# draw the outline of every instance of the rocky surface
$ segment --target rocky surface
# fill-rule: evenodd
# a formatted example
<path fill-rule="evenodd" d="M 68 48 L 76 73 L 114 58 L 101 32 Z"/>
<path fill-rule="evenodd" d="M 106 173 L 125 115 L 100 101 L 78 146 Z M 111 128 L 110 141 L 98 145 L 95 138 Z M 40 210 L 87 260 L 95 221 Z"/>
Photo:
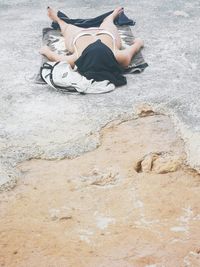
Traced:
<path fill-rule="evenodd" d="M 0 92 L 1 96 L 0 109 L 0 148 L 1 152 L 0 165 L 0 184 L 5 187 L 13 183 L 18 176 L 14 169 L 17 163 L 30 158 L 57 159 L 79 155 L 84 152 L 94 149 L 99 143 L 99 130 L 110 121 L 117 119 L 129 118 L 133 117 L 135 108 L 138 103 L 148 103 L 158 112 L 169 114 L 180 131 L 185 143 L 188 163 L 194 168 L 200 170 L 200 137 L 199 132 L 200 128 L 199 81 L 199 17 L 200 5 L 198 0 L 189 1 L 185 0 L 161 0 L 121 1 L 120 4 L 124 6 L 127 14 L 137 22 L 133 29 L 134 34 L 144 39 L 145 43 L 144 54 L 149 66 L 142 75 L 128 75 L 128 85 L 118 89 L 112 93 L 99 96 L 77 96 L 60 94 L 45 86 L 34 85 L 32 78 L 38 71 L 40 63 L 40 57 L 38 50 L 41 44 L 42 28 L 51 25 L 46 15 L 46 6 L 51 5 L 64 11 L 72 17 L 92 17 L 114 8 L 119 3 L 114 1 L 83 1 L 79 0 L 73 1 L 30 1 L 18 0 L 14 2 L 9 0 L 0 2 L 1 37 L 0 42 L 0 52 L 1 62 L 0 69 L 1 77 Z M 91 132 L 97 134 L 91 136 Z"/>
<path fill-rule="evenodd" d="M 200 267 L 200 235 L 199 231 L 200 223 L 200 175 L 188 169 L 184 164 L 185 156 L 183 142 L 176 134 L 169 118 L 161 115 L 154 115 L 121 123 L 116 121 L 108 125 L 100 132 L 100 144 L 98 148 L 73 159 L 55 160 L 33 160 L 22 163 L 18 167 L 23 174 L 16 187 L 12 191 L 1 193 L 0 198 L 0 266 L 19 267 L 53 266 L 100 267 L 106 266 L 119 267 L 170 267 L 174 266 L 193 267 Z M 141 159 L 145 160 L 149 155 L 151 168 L 147 171 L 137 172 L 134 167 Z M 173 159 L 179 159 L 179 168 L 174 168 Z"/>
<path fill-rule="evenodd" d="M 153 172 L 162 174 L 176 171 L 180 168 L 181 164 L 183 161 L 184 160 L 180 158 L 170 154 L 172 153 L 160 152 L 154 153 L 156 152 L 152 153 L 150 153 L 146 155 L 141 159 L 137 162 L 136 161 L 135 170 L 138 172 L 147 172 L 145 173 Z"/>

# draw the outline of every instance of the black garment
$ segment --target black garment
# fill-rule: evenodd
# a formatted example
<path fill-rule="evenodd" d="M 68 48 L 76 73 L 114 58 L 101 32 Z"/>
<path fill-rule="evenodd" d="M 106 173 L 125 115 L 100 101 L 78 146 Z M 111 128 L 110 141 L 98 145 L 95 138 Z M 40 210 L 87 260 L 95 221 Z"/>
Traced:
<path fill-rule="evenodd" d="M 60 11 L 59 10 L 57 14 L 58 16 L 58 17 L 67 23 L 70 24 L 80 27 L 84 28 L 95 27 L 99 27 L 100 25 L 106 17 L 112 13 L 113 11 L 108 12 L 94 18 L 88 19 L 71 19 L 63 13 Z M 122 12 L 115 20 L 114 23 L 119 26 L 126 25 L 134 26 L 136 22 L 130 19 Z M 59 27 L 58 23 L 54 22 L 53 22 L 51 26 L 55 29 L 59 29 Z"/>
<path fill-rule="evenodd" d="M 111 49 L 108 47 L 98 39 L 98 40 L 93 43 L 92 43 L 86 47 L 82 53 L 82 55 L 76 60 L 75 64 L 78 68 L 79 73 L 84 76 L 88 79 L 94 79 L 95 81 L 99 81 L 108 80 L 116 86 L 119 86 L 124 85 L 127 83 L 126 78 L 122 75 L 123 71 L 123 69 L 119 64 L 116 59 Z"/>

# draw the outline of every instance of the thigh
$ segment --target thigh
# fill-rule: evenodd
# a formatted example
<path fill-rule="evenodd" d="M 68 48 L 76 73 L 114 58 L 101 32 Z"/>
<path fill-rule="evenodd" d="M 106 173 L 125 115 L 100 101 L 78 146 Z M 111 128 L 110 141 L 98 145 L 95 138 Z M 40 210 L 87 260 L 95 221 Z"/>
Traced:
<path fill-rule="evenodd" d="M 108 31 L 113 34 L 114 38 L 115 36 L 116 46 L 119 50 L 120 49 L 122 45 L 121 40 L 121 38 L 119 34 L 118 30 L 116 26 L 110 18 L 107 19 L 106 18 L 100 26 L 100 28 L 104 29 Z"/>
<path fill-rule="evenodd" d="M 62 33 L 64 37 L 65 41 L 66 48 L 71 52 L 74 52 L 73 41 L 74 39 L 82 29 L 81 27 L 78 27 L 74 25 L 68 24 L 67 25 L 64 32 Z"/>

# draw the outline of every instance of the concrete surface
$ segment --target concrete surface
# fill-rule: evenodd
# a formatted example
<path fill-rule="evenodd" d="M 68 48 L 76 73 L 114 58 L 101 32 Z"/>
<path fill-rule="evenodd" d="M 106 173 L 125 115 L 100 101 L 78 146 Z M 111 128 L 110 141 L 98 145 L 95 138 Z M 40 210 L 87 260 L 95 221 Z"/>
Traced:
<path fill-rule="evenodd" d="M 199 45 L 200 5 L 199 0 L 175 0 L 107 1 L 90 1 L 86 0 L 72 1 L 32 1 L 16 0 L 14 5 L 12 0 L 6 1 L 0 0 L 1 35 L 0 44 L 1 101 L 0 106 L 0 143 L 1 155 L 0 184 L 7 184 L 18 176 L 14 168 L 18 162 L 32 158 L 57 159 L 76 155 L 95 148 L 98 143 L 98 131 L 108 122 L 115 119 L 121 119 L 134 116 L 134 109 L 138 103 L 150 103 L 155 110 L 162 112 L 171 116 L 184 141 L 187 154 L 187 162 L 194 168 L 200 171 L 200 93 L 199 89 L 200 71 L 198 67 L 200 56 Z M 135 19 L 137 23 L 133 29 L 134 35 L 139 36 L 144 39 L 145 43 L 144 55 L 150 67 L 142 74 L 128 76 L 128 85 L 108 94 L 96 96 L 84 96 L 64 95 L 53 91 L 47 87 L 33 84 L 31 78 L 38 70 L 40 63 L 40 57 L 38 50 L 41 44 L 41 37 L 42 28 L 50 25 L 45 8 L 49 5 L 64 11 L 72 17 L 88 17 L 97 15 L 112 9 L 116 6 L 120 5 L 124 6 L 127 15 Z M 97 135 L 91 135 L 92 131 Z"/>

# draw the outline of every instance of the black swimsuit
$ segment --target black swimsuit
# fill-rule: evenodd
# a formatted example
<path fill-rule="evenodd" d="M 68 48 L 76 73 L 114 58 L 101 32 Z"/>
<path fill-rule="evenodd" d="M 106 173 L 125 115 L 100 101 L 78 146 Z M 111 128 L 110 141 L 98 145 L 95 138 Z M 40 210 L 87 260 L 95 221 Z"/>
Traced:
<path fill-rule="evenodd" d="M 87 46 L 82 53 L 82 55 L 75 61 L 75 65 L 76 65 L 80 74 L 84 76 L 88 79 L 92 79 L 96 81 L 99 81 L 108 80 L 116 86 L 119 86 L 124 85 L 127 83 L 126 78 L 122 75 L 123 71 L 123 69 L 117 61 L 111 49 L 101 42 L 101 40 L 98 40 L 93 43 Z"/>

